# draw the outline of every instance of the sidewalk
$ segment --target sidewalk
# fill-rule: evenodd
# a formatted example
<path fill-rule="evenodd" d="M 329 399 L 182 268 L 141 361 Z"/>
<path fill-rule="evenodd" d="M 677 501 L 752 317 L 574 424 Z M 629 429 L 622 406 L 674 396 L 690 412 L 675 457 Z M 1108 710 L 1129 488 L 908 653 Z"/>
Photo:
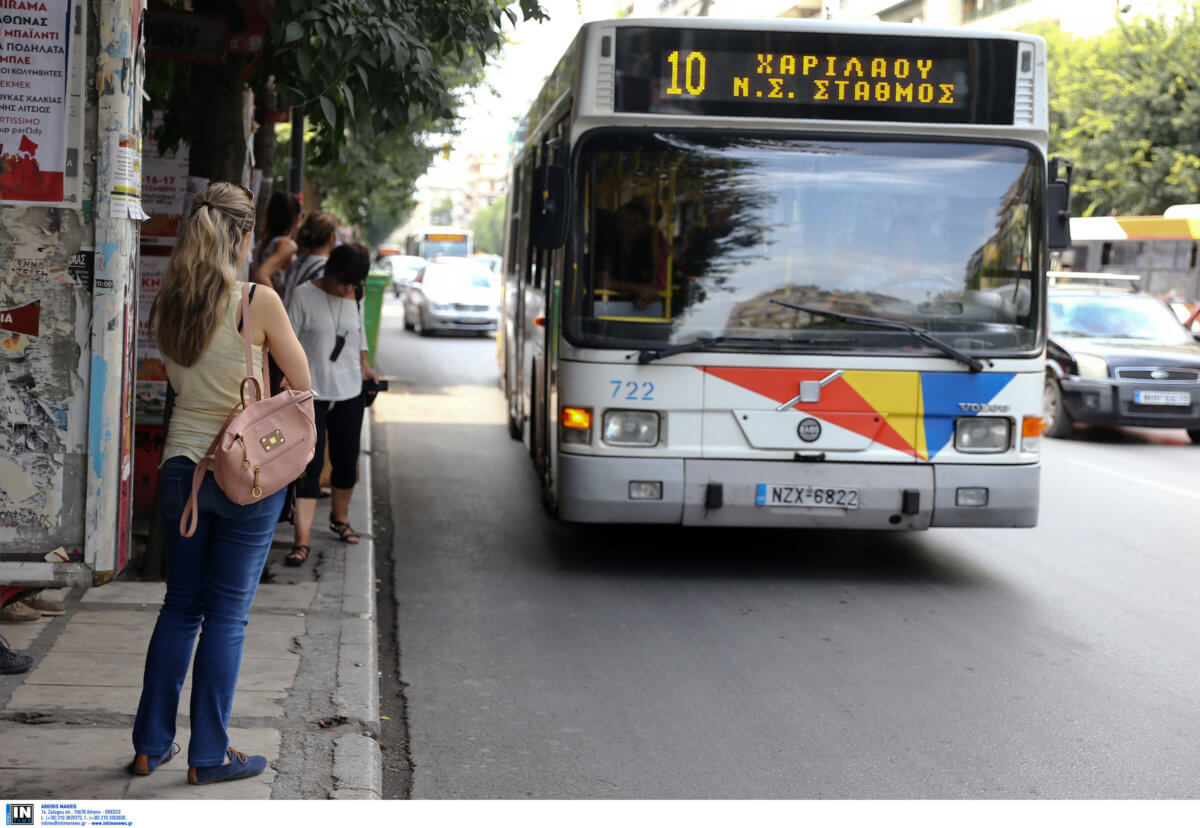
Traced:
<path fill-rule="evenodd" d="M 63 591 L 53 596 L 68 603 L 66 616 L 28 624 L 0 624 L 0 632 L 15 649 L 36 657 L 34 668 L 20 676 L 0 676 L 0 797 L 38 799 L 176 799 L 379 798 L 382 790 L 379 725 L 374 549 L 372 541 L 370 421 L 364 422 L 364 457 L 349 519 L 364 534 L 358 546 L 342 545 L 328 529 L 328 500 L 319 501 L 313 533 L 313 553 L 302 567 L 285 567 L 281 560 L 291 550 L 292 526 L 281 525 L 269 558 L 266 575 L 253 605 L 229 732 L 233 747 L 267 756 L 271 764 L 261 777 L 207 786 L 186 784 L 189 675 L 181 700 L 176 738 L 185 752 L 147 777 L 134 777 L 125 770 L 132 757 L 130 733 L 140 691 L 145 653 L 164 591 L 163 583 L 120 581 L 88 590 Z"/>

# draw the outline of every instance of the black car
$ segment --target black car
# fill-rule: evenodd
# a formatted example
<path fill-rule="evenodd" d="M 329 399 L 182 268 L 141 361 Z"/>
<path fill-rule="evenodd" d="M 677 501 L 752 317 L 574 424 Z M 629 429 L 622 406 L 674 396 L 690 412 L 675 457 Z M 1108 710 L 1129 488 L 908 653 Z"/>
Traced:
<path fill-rule="evenodd" d="M 1048 293 L 1049 336 L 1044 397 L 1045 434 L 1055 437 L 1068 436 L 1075 423 L 1186 429 L 1193 443 L 1200 443 L 1200 345 L 1165 303 L 1154 296 L 1094 287 L 1054 287 Z"/>

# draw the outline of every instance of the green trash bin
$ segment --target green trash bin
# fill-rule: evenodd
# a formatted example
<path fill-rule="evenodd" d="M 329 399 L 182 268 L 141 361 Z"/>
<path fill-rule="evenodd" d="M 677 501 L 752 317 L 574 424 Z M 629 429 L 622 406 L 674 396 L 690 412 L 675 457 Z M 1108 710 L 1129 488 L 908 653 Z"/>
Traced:
<path fill-rule="evenodd" d="M 381 319 L 382 307 L 385 289 L 391 283 L 391 276 L 383 273 L 370 273 L 366 281 L 364 301 L 364 324 L 368 341 L 369 360 L 373 366 Z"/>

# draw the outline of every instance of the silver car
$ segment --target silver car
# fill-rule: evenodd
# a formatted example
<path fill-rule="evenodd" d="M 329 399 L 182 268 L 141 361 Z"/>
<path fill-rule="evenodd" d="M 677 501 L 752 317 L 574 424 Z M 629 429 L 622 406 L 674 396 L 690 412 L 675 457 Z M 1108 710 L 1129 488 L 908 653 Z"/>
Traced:
<path fill-rule="evenodd" d="M 494 334 L 499 322 L 500 286 L 499 277 L 483 265 L 464 258 L 437 257 L 426 266 L 409 285 L 403 299 L 405 328 L 426 336 L 440 330 L 455 331 L 471 331 L 484 334 Z"/>

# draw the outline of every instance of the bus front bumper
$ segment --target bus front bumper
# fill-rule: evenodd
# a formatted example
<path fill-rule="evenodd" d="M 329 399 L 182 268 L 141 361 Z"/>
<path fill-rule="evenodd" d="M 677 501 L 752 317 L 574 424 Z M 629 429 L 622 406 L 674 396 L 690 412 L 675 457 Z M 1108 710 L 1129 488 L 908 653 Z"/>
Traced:
<path fill-rule="evenodd" d="M 869 529 L 924 529 L 932 526 L 1031 527 L 1037 524 L 1040 474 L 1039 465 L 997 465 L 814 463 L 744 460 L 669 459 L 583 456 L 559 454 L 558 510 L 562 520 L 586 523 L 648 523 L 750 527 L 757 526 Z M 857 508 L 759 505 L 761 486 L 817 487 L 828 491 L 856 491 Z M 633 492 L 653 487 L 660 483 L 661 498 L 634 499 Z"/>

